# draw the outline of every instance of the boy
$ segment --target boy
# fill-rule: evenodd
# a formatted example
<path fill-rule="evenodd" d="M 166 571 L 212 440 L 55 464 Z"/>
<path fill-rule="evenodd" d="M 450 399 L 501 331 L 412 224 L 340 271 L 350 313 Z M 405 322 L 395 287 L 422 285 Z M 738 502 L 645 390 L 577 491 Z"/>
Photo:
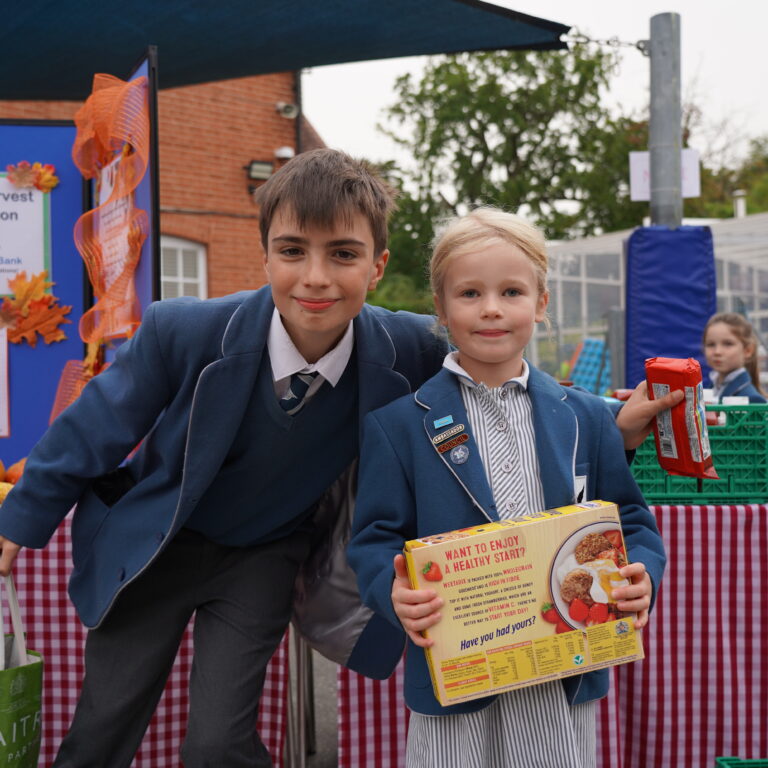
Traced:
<path fill-rule="evenodd" d="M 261 228 L 270 287 L 218 299 L 164 301 L 150 306 L 135 337 L 121 348 L 115 361 L 52 426 L 29 456 L 23 478 L 0 509 L 4 569 L 8 568 L 19 545 L 43 548 L 70 508 L 78 503 L 72 527 L 74 569 L 69 592 L 89 633 L 85 651 L 86 677 L 72 726 L 54 766 L 129 766 L 157 703 L 189 619 L 196 613 L 188 731 L 182 753 L 185 766 L 268 766 L 271 762 L 254 729 L 265 668 L 289 621 L 294 580 L 313 543 L 315 503 L 356 458 L 361 416 L 418 386 L 440 367 L 446 346 L 431 333 L 431 319 L 364 306 L 365 294 L 377 285 L 387 264 L 387 219 L 393 204 L 390 189 L 363 164 L 335 151 L 321 150 L 298 156 L 261 188 Z M 374 618 L 346 663 L 369 675 L 386 677 L 403 641 Z M 116 468 L 142 438 L 141 448 L 125 467 Z M 366 638 L 377 640 L 372 652 L 364 650 Z M 311 381 L 304 398 L 298 390 Z"/>
<path fill-rule="evenodd" d="M 319 501 L 340 477 L 344 484 L 357 455 L 359 426 L 365 413 L 413 390 L 438 370 L 448 349 L 431 331 L 432 319 L 364 305 L 365 295 L 381 281 L 387 261 L 387 219 L 393 205 L 391 191 L 366 165 L 334 150 L 318 150 L 296 156 L 261 188 L 260 226 L 270 287 L 206 301 L 179 299 L 151 305 L 135 337 L 121 348 L 113 365 L 90 383 L 76 403 L 59 417 L 29 456 L 22 479 L 0 508 L 0 573 L 8 573 L 20 546 L 43 547 L 74 503 L 71 597 L 89 633 L 85 651 L 86 675 L 73 723 L 53 766 L 129 766 L 161 694 L 183 632 L 193 613 L 195 655 L 190 681 L 190 713 L 182 755 L 185 767 L 271 765 L 254 727 L 265 668 L 290 619 L 294 580 L 319 535 L 315 519 L 322 514 L 336 522 Z M 387 677 L 403 648 L 404 638 L 385 621 L 357 611 L 358 626 L 340 621 L 347 665 L 370 676 Z M 627 414 L 628 430 L 640 431 L 658 406 L 645 402 Z M 118 466 L 142 439 L 140 450 L 125 466 Z M 355 583 L 351 572 L 341 591 Z"/>

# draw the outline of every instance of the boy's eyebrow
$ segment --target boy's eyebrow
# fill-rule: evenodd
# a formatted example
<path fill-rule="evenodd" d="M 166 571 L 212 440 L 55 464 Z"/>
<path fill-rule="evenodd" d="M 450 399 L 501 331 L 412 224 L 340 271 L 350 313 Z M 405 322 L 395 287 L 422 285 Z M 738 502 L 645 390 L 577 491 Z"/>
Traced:
<path fill-rule="evenodd" d="M 366 242 L 351 238 L 342 238 L 340 239 L 332 240 L 325 243 L 326 246 L 337 247 L 347 245 L 365 246 Z M 309 239 L 296 235 L 287 235 L 278 235 L 272 238 L 272 242 L 285 242 L 301 244 L 307 244 Z"/>

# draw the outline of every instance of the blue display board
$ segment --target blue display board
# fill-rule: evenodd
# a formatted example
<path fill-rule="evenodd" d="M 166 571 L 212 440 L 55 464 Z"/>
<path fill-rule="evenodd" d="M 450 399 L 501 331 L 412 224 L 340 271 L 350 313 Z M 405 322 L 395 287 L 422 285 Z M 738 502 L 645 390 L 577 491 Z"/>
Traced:
<path fill-rule="evenodd" d="M 651 357 L 694 358 L 701 363 L 706 386 L 708 373 L 702 349 L 702 334 L 707 321 L 716 311 L 716 275 L 712 234 L 708 227 L 683 226 L 673 230 L 663 226 L 637 228 L 627 242 L 626 298 L 626 386 L 634 387 L 645 378 L 644 360 Z"/>
<path fill-rule="evenodd" d="M 0 169 L 25 161 L 54 165 L 60 182 L 48 195 L 48 211 L 50 226 L 50 270 L 48 279 L 55 283 L 52 289 L 60 304 L 73 307 L 67 318 L 71 323 L 62 326 L 67 340 L 46 344 L 38 335 L 36 347 L 32 348 L 27 342 L 8 344 L 10 437 L 0 438 L 0 458 L 6 467 L 24 457 L 46 430 L 60 375 L 67 360 L 83 360 L 84 347 L 78 332 L 78 323 L 86 305 L 86 282 L 84 264 L 73 242 L 73 226 L 84 209 L 85 186 L 79 171 L 72 162 L 71 151 L 75 136 L 75 128 L 73 123 L 39 121 L 5 121 L 0 121 Z M 0 221 L 0 244 L 3 237 L 3 227 Z"/>

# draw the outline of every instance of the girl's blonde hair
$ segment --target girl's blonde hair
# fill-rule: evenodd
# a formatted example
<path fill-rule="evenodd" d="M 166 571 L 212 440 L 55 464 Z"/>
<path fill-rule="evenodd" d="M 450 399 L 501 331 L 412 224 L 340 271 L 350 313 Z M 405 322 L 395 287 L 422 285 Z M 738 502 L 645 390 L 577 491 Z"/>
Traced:
<path fill-rule="evenodd" d="M 449 219 L 434 240 L 432 255 L 430 261 L 430 284 L 433 293 L 442 298 L 445 274 L 450 262 L 457 257 L 475 251 L 491 242 L 500 240 L 515 246 L 521 250 L 532 262 L 537 278 L 538 295 L 545 293 L 548 264 L 544 235 L 541 231 L 518 216 L 490 206 L 476 208 L 465 216 Z"/>
<path fill-rule="evenodd" d="M 750 346 L 753 352 L 745 359 L 745 367 L 749 374 L 754 386 L 761 394 L 765 395 L 760 384 L 757 354 L 759 345 L 758 339 L 752 326 L 742 315 L 735 313 L 721 312 L 710 317 L 705 327 L 702 338 L 702 344 L 705 345 L 708 330 L 713 324 L 722 323 L 728 325 L 735 335 L 743 345 L 746 351 Z"/>

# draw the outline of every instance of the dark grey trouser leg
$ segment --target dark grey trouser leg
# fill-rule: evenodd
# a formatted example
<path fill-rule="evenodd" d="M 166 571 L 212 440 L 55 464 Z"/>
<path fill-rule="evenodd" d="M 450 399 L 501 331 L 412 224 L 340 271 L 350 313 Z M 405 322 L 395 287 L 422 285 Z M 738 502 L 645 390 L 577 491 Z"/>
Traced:
<path fill-rule="evenodd" d="M 181 533 L 137 580 L 127 586 L 100 627 L 88 633 L 85 649 L 85 677 L 73 721 L 54 762 L 54 768 L 127 768 L 133 759 L 156 707 L 176 656 L 181 638 L 194 610 L 193 596 L 196 590 L 196 563 L 201 555 L 202 537 Z"/>
<path fill-rule="evenodd" d="M 190 683 L 190 711 L 187 736 L 181 752 L 185 768 L 266 768 L 273 764 L 255 729 L 256 717 L 267 665 L 282 637 L 290 619 L 293 590 L 297 569 L 306 556 L 309 545 L 309 531 L 301 530 L 284 539 L 244 550 L 210 548 L 204 567 L 209 576 L 202 589 L 195 620 L 194 635 L 195 651 Z"/>

